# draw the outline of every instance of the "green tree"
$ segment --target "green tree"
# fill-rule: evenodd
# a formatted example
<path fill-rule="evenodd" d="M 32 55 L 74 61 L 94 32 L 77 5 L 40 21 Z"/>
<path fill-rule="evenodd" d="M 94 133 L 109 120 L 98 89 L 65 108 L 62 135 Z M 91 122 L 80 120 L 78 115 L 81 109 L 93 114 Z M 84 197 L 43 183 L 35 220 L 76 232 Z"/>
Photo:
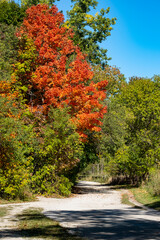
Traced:
<path fill-rule="evenodd" d="M 33 174 L 31 184 L 33 191 L 37 193 L 41 193 L 49 195 L 53 193 L 59 193 L 63 195 L 68 195 L 71 190 L 72 183 L 71 179 L 72 179 L 71 173 L 73 168 L 80 162 L 83 151 L 83 144 L 81 143 L 79 135 L 76 131 L 76 129 L 70 118 L 67 107 L 62 109 L 51 109 L 46 119 L 40 112 L 35 121 L 35 126 L 37 134 L 37 137 L 41 143 L 39 147 L 39 151 L 35 153 L 33 161 Z M 43 123 L 41 122 L 43 118 Z"/>
<path fill-rule="evenodd" d="M 11 76 L 12 71 L 12 67 L 16 60 L 16 58 L 18 50 L 18 40 L 15 34 L 16 27 L 12 25 L 8 25 L 3 23 L 0 23 L 0 81 L 3 80 L 9 80 Z"/>
<path fill-rule="evenodd" d="M 16 27 L 21 24 L 25 15 L 25 7 L 21 6 L 13 1 L 9 1 L 3 0 L 5 1 L 0 1 L 0 80 L 9 80 L 12 72 L 12 68 L 17 56 L 18 48 L 18 40 L 16 36 L 15 37 Z"/>
<path fill-rule="evenodd" d="M 97 66 L 93 66 L 93 73 L 94 71 L 93 81 L 96 83 L 101 81 L 105 79 L 109 82 L 108 83 L 106 87 L 106 93 L 107 97 L 106 99 L 107 101 L 121 91 L 121 87 L 122 89 L 125 84 L 126 84 L 124 75 L 123 75 L 117 67 L 113 67 L 108 65 L 106 66 L 102 69 L 101 65 L 95 65 Z M 106 102 L 105 103 L 106 105 Z M 107 104 L 108 106 L 108 103 Z"/>
<path fill-rule="evenodd" d="M 108 58 L 106 55 L 107 51 L 106 49 L 101 48 L 99 44 L 103 41 L 109 36 L 110 36 L 112 28 L 111 26 L 115 24 L 116 17 L 111 19 L 107 17 L 107 13 L 108 14 L 110 9 L 109 8 L 105 9 L 101 9 L 99 13 L 96 13 L 94 17 L 90 12 L 91 8 L 96 9 L 97 5 L 98 5 L 98 1 L 94 0 L 73 0 L 71 1 L 75 4 L 74 5 L 70 11 L 68 11 L 68 18 L 66 22 L 65 23 L 66 26 L 71 27 L 74 31 L 75 32 L 74 39 L 75 44 L 79 46 L 88 56 L 89 61 L 94 64 L 100 64 L 104 65 L 107 64 Z"/>
<path fill-rule="evenodd" d="M 13 1 L 3 1 L 1 0 L 0 3 L 0 23 L 4 23 L 8 25 L 12 25 L 16 26 L 21 24 L 25 15 L 25 8 L 12 0 Z"/>
<path fill-rule="evenodd" d="M 21 0 L 22 7 L 23 6 L 28 7 L 26 8 L 33 6 L 31 5 L 44 4 L 42 3 L 47 4 L 49 4 L 47 5 L 52 6 L 56 1 L 60 1 L 58 0 Z"/>

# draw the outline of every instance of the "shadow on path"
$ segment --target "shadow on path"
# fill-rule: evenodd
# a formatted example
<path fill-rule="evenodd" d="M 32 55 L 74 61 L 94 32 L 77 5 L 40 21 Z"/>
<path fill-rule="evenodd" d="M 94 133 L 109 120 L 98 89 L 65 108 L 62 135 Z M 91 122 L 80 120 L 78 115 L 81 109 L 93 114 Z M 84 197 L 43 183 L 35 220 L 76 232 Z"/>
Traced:
<path fill-rule="evenodd" d="M 109 185 L 105 184 L 101 184 L 95 183 L 89 184 L 89 183 L 84 181 L 84 182 L 83 181 L 79 182 L 76 186 L 74 186 L 72 190 L 73 190 L 73 193 L 80 194 L 94 194 L 92 193 L 97 194 L 102 193 L 109 194 L 113 192 L 113 190 Z"/>
<path fill-rule="evenodd" d="M 86 237 L 90 239 L 107 240 L 141 240 L 139 239 L 148 240 L 160 240 L 160 223 L 156 220 L 148 220 L 143 216 L 144 212 L 132 208 L 129 209 L 117 210 L 110 209 L 112 210 L 98 210 L 76 211 L 49 211 L 45 212 L 45 215 L 58 221 L 64 223 L 71 224 L 71 229 L 80 235 Z M 153 218 L 159 216 L 159 214 L 150 212 L 151 211 L 145 211 L 147 216 L 152 215 Z"/>

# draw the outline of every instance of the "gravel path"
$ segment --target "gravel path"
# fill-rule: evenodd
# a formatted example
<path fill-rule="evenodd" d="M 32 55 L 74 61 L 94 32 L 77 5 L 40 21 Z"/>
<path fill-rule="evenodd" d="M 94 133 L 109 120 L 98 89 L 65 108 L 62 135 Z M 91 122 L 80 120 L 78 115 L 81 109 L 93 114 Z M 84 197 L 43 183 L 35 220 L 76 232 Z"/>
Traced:
<path fill-rule="evenodd" d="M 148 209 L 143 210 L 130 207 L 121 203 L 121 196 L 122 192 L 113 190 L 106 186 L 104 186 L 94 182 L 80 182 L 77 187 L 81 189 L 81 193 L 71 198 L 62 199 L 46 198 L 41 197 L 37 202 L 18 204 L 11 204 L 12 209 L 9 215 L 2 219 L 0 230 L 0 239 L 5 240 L 24 240 L 24 238 L 12 233 L 11 228 L 13 229 L 16 225 L 16 220 L 14 215 L 18 214 L 25 209 L 30 207 L 43 208 L 45 215 L 59 222 L 63 226 L 68 228 L 70 232 L 76 233 L 89 239 L 105 240 L 142 240 L 140 239 L 149 240 L 160 240 L 160 213 L 154 210 Z M 29 240 L 26 237 L 25 240 Z"/>

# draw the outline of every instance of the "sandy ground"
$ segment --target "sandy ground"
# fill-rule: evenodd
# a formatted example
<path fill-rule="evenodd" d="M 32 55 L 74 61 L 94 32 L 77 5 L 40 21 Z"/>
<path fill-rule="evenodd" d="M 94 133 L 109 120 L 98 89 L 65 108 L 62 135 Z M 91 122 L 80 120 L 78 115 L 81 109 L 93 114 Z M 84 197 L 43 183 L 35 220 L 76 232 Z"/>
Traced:
<path fill-rule="evenodd" d="M 75 233 L 81 236 L 89 239 L 108 240 L 142 240 L 140 239 L 149 240 L 160 240 L 160 213 L 154 210 L 133 208 L 127 205 L 121 204 L 121 198 L 122 192 L 113 190 L 110 187 L 93 182 L 83 182 L 78 183 L 78 187 L 81 189 L 81 193 L 71 198 L 62 199 L 50 198 L 46 198 L 42 197 L 36 202 L 6 205 L 13 208 L 9 211 L 9 215 L 0 220 L 0 239 L 5 240 L 29 240 L 26 238 L 21 238 L 14 230 L 14 235 L 12 230 L 16 227 L 17 222 L 15 216 L 27 208 L 33 207 L 43 208 L 43 213 L 47 216 L 59 222 L 63 227 L 67 227 L 71 233 Z M 0 205 L 0 207 L 5 206 L 5 205 Z"/>

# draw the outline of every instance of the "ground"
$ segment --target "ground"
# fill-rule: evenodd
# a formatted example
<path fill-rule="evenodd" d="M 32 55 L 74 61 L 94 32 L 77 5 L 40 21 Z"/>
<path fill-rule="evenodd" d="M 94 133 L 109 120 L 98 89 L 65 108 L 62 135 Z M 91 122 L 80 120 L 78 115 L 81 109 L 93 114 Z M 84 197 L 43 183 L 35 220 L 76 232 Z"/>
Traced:
<path fill-rule="evenodd" d="M 48 217 L 60 222 L 61 226 L 66 227 L 70 233 L 75 233 L 88 239 L 106 240 L 137 240 L 141 239 L 148 240 L 160 240 L 160 213 L 151 209 L 142 209 L 129 206 L 121 203 L 121 197 L 124 192 L 115 190 L 108 186 L 93 182 L 83 182 L 78 183 L 78 188 L 80 189 L 79 193 L 70 198 L 59 199 L 53 198 L 47 198 L 41 197 L 35 202 L 6 205 L 12 207 L 9 211 L 8 215 L 1 219 L 0 236 L 1 240 L 28 240 L 27 238 L 23 238 L 17 234 L 13 233 L 12 229 L 16 227 L 17 222 L 16 221 L 15 215 L 30 207 L 39 208 L 43 208 L 43 213 Z M 132 196 L 131 197 L 131 201 L 133 201 Z M 35 238 L 34 238 L 36 240 L 40 240 Z"/>

